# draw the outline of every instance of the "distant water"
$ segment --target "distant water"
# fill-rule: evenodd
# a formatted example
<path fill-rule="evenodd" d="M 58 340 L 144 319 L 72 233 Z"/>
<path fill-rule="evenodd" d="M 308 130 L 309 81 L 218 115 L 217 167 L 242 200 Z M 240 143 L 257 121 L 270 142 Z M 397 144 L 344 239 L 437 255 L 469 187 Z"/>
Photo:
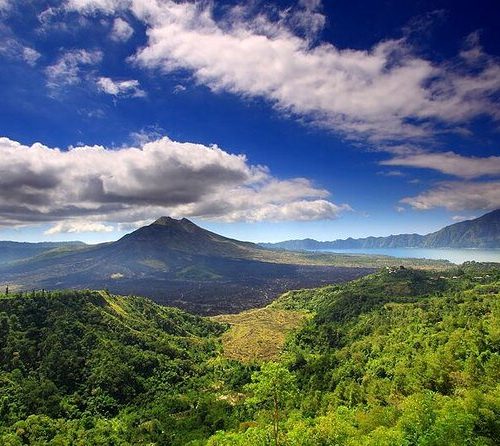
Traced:
<path fill-rule="evenodd" d="M 414 258 L 437 259 L 447 260 L 456 264 L 460 264 L 467 261 L 488 262 L 500 262 L 500 249 L 438 249 L 416 248 L 375 248 L 371 249 L 334 249 L 322 250 L 322 252 L 328 252 L 350 254 L 363 254 L 384 255 L 402 258 Z"/>

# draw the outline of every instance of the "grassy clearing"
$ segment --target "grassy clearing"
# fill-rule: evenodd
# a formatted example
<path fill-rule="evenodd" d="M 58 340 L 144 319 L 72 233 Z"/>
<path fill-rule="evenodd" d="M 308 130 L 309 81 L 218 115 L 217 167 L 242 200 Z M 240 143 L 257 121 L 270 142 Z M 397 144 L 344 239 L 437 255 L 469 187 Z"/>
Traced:
<path fill-rule="evenodd" d="M 221 315 L 212 317 L 214 321 L 231 324 L 230 329 L 222 335 L 224 354 L 227 358 L 234 359 L 244 362 L 265 361 L 277 359 L 285 342 L 286 335 L 291 331 L 298 328 L 309 316 L 307 312 L 284 310 L 267 307 L 235 314 Z"/>

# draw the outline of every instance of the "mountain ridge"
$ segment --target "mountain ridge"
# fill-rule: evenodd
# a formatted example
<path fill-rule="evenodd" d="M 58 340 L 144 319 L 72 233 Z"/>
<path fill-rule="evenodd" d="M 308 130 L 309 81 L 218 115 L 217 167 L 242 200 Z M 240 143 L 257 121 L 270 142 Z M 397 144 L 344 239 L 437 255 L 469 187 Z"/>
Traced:
<path fill-rule="evenodd" d="M 290 240 L 274 243 L 260 243 L 260 247 L 296 250 L 356 249 L 389 248 L 500 248 L 500 208 L 477 218 L 449 225 L 437 231 L 425 235 L 415 234 L 402 234 L 378 237 L 373 236 L 356 239 L 350 237 L 346 239 L 339 239 L 332 241 L 319 241 L 309 238 L 298 240 Z"/>
<path fill-rule="evenodd" d="M 27 242 L 5 241 L 0 241 L 0 264 L 10 262 L 17 261 L 30 258 L 47 252 L 60 250 L 80 248 L 87 246 L 84 242 L 79 241 L 57 242 L 39 242 L 33 243 Z"/>
<path fill-rule="evenodd" d="M 379 267 L 378 259 L 368 266 L 364 260 L 361 265 L 351 258 L 339 256 L 310 256 L 299 253 L 282 253 L 266 249 L 250 242 L 243 242 L 225 237 L 201 228 L 186 218 L 178 220 L 168 217 L 161 217 L 151 224 L 137 229 L 114 242 L 79 246 L 74 249 L 59 249 L 42 252 L 31 258 L 0 264 L 0 286 L 9 286 L 12 290 L 43 289 L 107 289 L 116 294 L 138 294 L 153 298 L 160 303 L 176 306 L 203 314 L 215 314 L 223 312 L 235 312 L 265 304 L 287 289 L 319 286 L 352 279 L 373 271 L 373 266 Z"/>

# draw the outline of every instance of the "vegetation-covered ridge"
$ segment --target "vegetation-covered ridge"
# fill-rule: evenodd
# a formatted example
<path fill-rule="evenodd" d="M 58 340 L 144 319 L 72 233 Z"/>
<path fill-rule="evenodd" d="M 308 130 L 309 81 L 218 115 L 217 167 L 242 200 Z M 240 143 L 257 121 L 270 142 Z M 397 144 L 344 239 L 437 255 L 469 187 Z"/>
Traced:
<path fill-rule="evenodd" d="M 472 263 L 447 273 L 417 271 L 400 268 L 394 268 L 339 286 L 289 292 L 273 304 L 273 308 L 312 311 L 316 314 L 288 343 L 287 350 L 280 363 L 264 367 L 254 380 L 263 376 L 274 383 L 279 400 L 279 444 L 308 446 L 319 445 L 495 445 L 500 437 L 500 271 L 497 266 Z M 209 445 L 273 444 L 274 437 L 272 395 L 271 389 L 254 416 L 255 425 L 243 432 L 221 432 L 210 440 Z M 280 383 L 285 382 L 287 395 L 280 395 Z"/>
<path fill-rule="evenodd" d="M 300 446 L 333 445 L 427 445 L 495 445 L 500 433 L 500 273 L 499 266 L 472 263 L 444 272 L 391 268 L 342 285 L 288 292 L 264 311 L 266 315 L 306 312 L 310 314 L 288 336 L 281 355 L 268 362 L 241 363 L 224 357 L 222 340 L 228 326 L 157 305 L 145 299 L 92 292 L 48 294 L 0 299 L 1 380 L 0 393 L 0 444 L 67 445 L 263 445 Z M 251 329 L 252 320 L 247 315 L 239 322 Z"/>
<path fill-rule="evenodd" d="M 204 419 L 205 405 L 214 404 L 210 414 L 216 418 L 222 404 L 217 401 L 223 389 L 209 390 L 216 382 L 217 361 L 211 366 L 219 351 L 218 337 L 224 330 L 223 325 L 171 308 L 162 307 L 145 298 L 113 296 L 105 292 L 85 291 L 39 292 L 3 295 L 0 300 L 0 445 L 34 444 L 39 445 L 63 445 L 184 444 L 191 439 L 209 437 L 218 419 Z"/>

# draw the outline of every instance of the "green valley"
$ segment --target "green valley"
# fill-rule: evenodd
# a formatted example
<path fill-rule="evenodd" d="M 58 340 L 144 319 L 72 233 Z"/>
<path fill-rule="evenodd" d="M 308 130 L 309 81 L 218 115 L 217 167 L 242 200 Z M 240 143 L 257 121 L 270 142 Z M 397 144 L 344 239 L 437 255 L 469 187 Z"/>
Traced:
<path fill-rule="evenodd" d="M 500 269 L 496 265 L 470 263 L 446 272 L 388 268 L 348 283 L 316 289 L 289 291 L 266 308 L 208 319 L 156 304 L 145 298 L 115 296 L 103 291 L 79 291 L 41 292 L 4 295 L 0 300 L 1 389 L 0 400 L 0 444 L 11 445 L 275 445 L 334 445 L 494 445 L 500 434 Z"/>
<path fill-rule="evenodd" d="M 500 1 L 493 1 L 173 0 L 0 0 L 0 398 L 0 446 L 500 446 Z"/>

